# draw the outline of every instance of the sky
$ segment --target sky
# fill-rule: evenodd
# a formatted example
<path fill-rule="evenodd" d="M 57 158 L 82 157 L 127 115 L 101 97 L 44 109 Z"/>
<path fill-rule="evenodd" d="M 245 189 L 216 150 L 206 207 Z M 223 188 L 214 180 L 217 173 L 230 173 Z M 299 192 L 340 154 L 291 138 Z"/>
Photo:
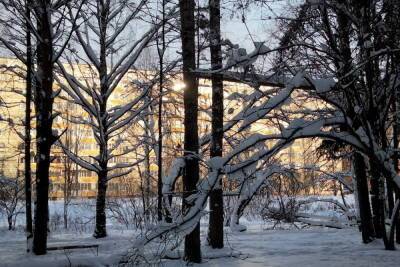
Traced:
<path fill-rule="evenodd" d="M 241 16 L 241 12 L 237 11 L 234 17 L 227 14 L 231 12 L 225 10 L 222 18 L 221 31 L 224 38 L 229 38 L 234 43 L 236 43 L 245 48 L 249 51 L 255 48 L 254 47 L 252 39 L 257 42 L 266 42 L 267 45 L 274 46 L 276 43 L 271 34 L 277 30 L 276 23 L 276 18 L 287 15 L 288 7 L 295 6 L 305 1 L 301 0 L 267 0 L 263 2 L 270 2 L 263 5 L 252 5 L 249 9 L 245 11 L 246 20 L 246 24 L 242 22 Z"/>
<path fill-rule="evenodd" d="M 266 42 L 267 46 L 273 47 L 277 44 L 276 39 L 272 38 L 272 33 L 277 30 L 275 18 L 285 13 L 288 6 L 298 5 L 300 3 L 304 0 L 264 0 L 269 3 L 262 5 L 252 5 L 244 12 L 246 20 L 246 24 L 242 22 L 242 12 L 232 5 L 233 1 L 223 0 L 222 7 L 223 5 L 222 16 L 221 31 L 223 39 L 229 39 L 232 43 L 237 44 L 241 47 L 246 48 L 248 52 L 254 49 L 253 41 Z M 140 35 L 140 31 L 144 28 L 135 24 L 126 34 L 130 39 Z M 11 53 L 0 47 L 0 56 L 11 56 Z M 169 53 L 172 58 L 180 48 L 175 46 Z M 209 2 L 204 0 L 200 2 L 203 3 Z M 246 0 L 234 0 L 237 2 Z M 131 33 L 134 35 L 130 37 Z M 79 45 L 77 48 L 79 51 Z"/>

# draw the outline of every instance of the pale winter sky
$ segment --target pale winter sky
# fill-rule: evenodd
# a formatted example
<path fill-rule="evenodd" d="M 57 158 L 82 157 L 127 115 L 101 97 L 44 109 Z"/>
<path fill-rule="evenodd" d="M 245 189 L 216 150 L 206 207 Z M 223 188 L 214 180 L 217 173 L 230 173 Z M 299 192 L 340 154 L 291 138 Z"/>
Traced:
<path fill-rule="evenodd" d="M 246 24 L 242 22 L 242 12 L 237 10 L 233 13 L 233 8 L 223 3 L 221 30 L 224 39 L 226 38 L 232 41 L 232 43 L 238 44 L 242 47 L 246 48 L 248 52 L 254 49 L 253 41 L 265 41 L 268 47 L 274 47 L 276 44 L 276 40 L 272 37 L 272 33 L 276 30 L 276 17 L 287 15 L 289 8 L 287 7 L 297 5 L 304 0 L 281 0 L 275 1 L 270 0 L 268 5 L 262 5 L 252 6 L 247 10 L 245 12 L 246 20 Z M 137 24 L 133 24 L 131 29 L 127 30 L 126 34 L 130 35 L 132 34 L 137 37 L 140 36 L 140 30 L 143 30 L 143 26 L 139 28 Z M 11 56 L 11 53 L 0 46 L 0 56 Z M 175 47 L 170 52 L 169 50 L 170 57 L 174 57 L 174 53 L 181 48 Z M 76 49 L 80 50 L 79 45 Z"/>

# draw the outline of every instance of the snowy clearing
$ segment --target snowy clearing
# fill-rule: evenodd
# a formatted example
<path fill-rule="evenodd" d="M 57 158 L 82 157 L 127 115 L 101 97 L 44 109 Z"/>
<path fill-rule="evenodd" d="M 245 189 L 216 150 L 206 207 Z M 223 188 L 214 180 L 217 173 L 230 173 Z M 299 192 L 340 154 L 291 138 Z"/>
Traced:
<path fill-rule="evenodd" d="M 396 266 L 400 261 L 400 251 L 385 251 L 381 241 L 375 241 L 366 245 L 361 243 L 360 233 L 355 229 L 348 229 L 340 230 L 315 227 L 301 230 L 267 230 L 265 224 L 251 224 L 246 232 L 232 234 L 228 232 L 225 240 L 226 248 L 221 251 L 216 250 L 211 251 L 207 247 L 203 249 L 203 262 L 200 266 L 326 266 Z M 15 233 L 2 230 L 0 242 L 0 265 L 5 267 L 18 266 L 102 266 L 115 265 L 131 243 L 130 239 L 135 235 L 135 231 L 111 231 L 109 237 L 99 240 L 94 239 L 90 234 L 83 234 L 78 236 L 73 234 L 53 234 L 49 239 L 49 246 L 85 244 L 99 244 L 99 253 L 97 257 L 95 249 L 82 249 L 65 251 L 52 251 L 44 256 L 26 255 L 25 250 L 25 240 L 22 231 Z M 180 260 L 165 260 L 159 265 L 168 266 L 186 266 L 186 263 Z M 203 233 L 202 243 L 204 244 L 205 233 Z"/>
<path fill-rule="evenodd" d="M 221 250 L 213 250 L 205 246 L 208 221 L 208 216 L 203 217 L 201 221 L 203 263 L 199 266 L 341 266 L 395 266 L 400 260 L 400 251 L 386 251 L 380 239 L 366 245 L 361 242 L 361 236 L 356 227 L 341 229 L 336 229 L 321 227 L 311 227 L 297 222 L 298 229 L 293 224 L 285 223 L 276 224 L 271 220 L 262 220 L 262 212 L 263 202 L 257 199 L 247 210 L 239 222 L 247 227 L 247 231 L 232 233 L 229 227 L 225 227 L 225 248 Z M 50 251 L 44 257 L 26 253 L 26 246 L 25 235 L 23 231 L 23 216 L 19 216 L 17 222 L 17 231 L 8 231 L 4 214 L 0 214 L 0 266 L 14 267 L 71 266 L 115 266 L 133 245 L 140 232 L 131 221 L 129 227 L 115 218 L 110 218 L 108 226 L 109 230 L 108 237 L 100 239 L 96 239 L 92 237 L 94 227 L 93 218 L 93 200 L 76 200 L 70 208 L 70 222 L 68 231 L 64 229 L 61 221 L 62 201 L 50 201 L 50 227 L 48 247 L 53 247 L 77 245 L 98 245 L 98 255 L 96 248 Z M 302 212 L 308 214 L 330 216 L 340 219 L 342 212 L 329 202 L 314 202 L 304 207 Z M 174 266 L 186 266 L 186 262 L 179 260 L 162 260 L 161 263 L 155 255 L 160 249 L 158 242 L 154 242 L 147 249 L 145 254 L 149 265 Z M 353 195 L 346 195 L 346 201 L 351 208 L 355 205 Z M 340 201 L 339 197 L 325 196 L 320 199 L 331 199 Z M 299 197 L 299 201 L 311 200 L 316 197 Z M 183 245 L 181 245 L 179 252 L 181 259 L 183 254 Z M 131 207 L 123 207 L 128 212 Z"/>

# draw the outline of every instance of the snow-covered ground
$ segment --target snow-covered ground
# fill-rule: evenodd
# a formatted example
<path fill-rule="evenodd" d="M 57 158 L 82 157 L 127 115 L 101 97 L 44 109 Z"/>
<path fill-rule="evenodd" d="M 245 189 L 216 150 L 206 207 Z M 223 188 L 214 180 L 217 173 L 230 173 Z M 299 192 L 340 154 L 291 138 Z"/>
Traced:
<path fill-rule="evenodd" d="M 246 232 L 233 235 L 228 235 L 229 244 L 241 253 L 241 258 L 227 258 L 207 261 L 204 266 L 272 266 L 276 267 L 281 266 L 313 266 L 317 267 L 340 266 L 350 266 L 354 267 L 363 266 L 398 266 L 400 259 L 400 251 L 385 251 L 381 242 L 376 242 L 366 245 L 361 243 L 360 235 L 356 229 L 336 230 L 338 229 L 315 228 L 304 230 L 264 230 L 257 226 L 253 226 Z"/>
<path fill-rule="evenodd" d="M 266 230 L 262 224 L 251 224 L 247 232 L 231 234 L 227 234 L 225 243 L 227 248 L 222 251 L 212 251 L 206 247 L 203 254 L 203 262 L 200 266 L 280 266 L 349 266 L 354 267 L 377 266 L 398 266 L 400 259 L 400 251 L 384 251 L 382 242 L 378 241 L 365 245 L 361 243 L 360 235 L 356 229 L 350 229 L 340 230 L 314 227 L 300 230 Z M 121 256 L 130 245 L 130 241 L 136 234 L 132 231 L 111 231 L 110 236 L 101 240 L 96 240 L 89 235 L 57 234 L 51 235 L 48 246 L 80 244 L 99 244 L 99 254 L 93 249 L 85 249 L 66 251 L 52 251 L 43 257 L 25 254 L 25 245 L 23 232 L 11 233 L 2 230 L 0 241 L 0 266 L 13 266 L 17 267 L 30 266 L 103 266 L 116 264 Z M 163 266 L 185 266 L 185 262 L 173 260 L 162 261 Z"/>
<path fill-rule="evenodd" d="M 225 250 L 213 250 L 203 245 L 203 263 L 199 266 L 313 266 L 349 266 L 353 267 L 370 266 L 399 266 L 400 260 L 400 251 L 385 251 L 381 241 L 375 241 L 369 244 L 362 244 L 360 234 L 356 228 L 336 229 L 317 227 L 307 227 L 303 229 L 299 229 L 289 224 L 282 224 L 272 230 L 273 222 L 263 221 L 260 215 L 263 206 L 260 201 L 254 201 L 254 205 L 249 208 L 241 222 L 249 228 L 246 232 L 238 233 L 233 233 L 226 227 Z M 87 201 L 73 204 L 70 209 L 70 225 L 68 230 L 63 230 L 62 215 L 62 201 L 51 201 L 50 206 L 50 229 L 48 247 L 71 245 L 84 245 L 99 244 L 98 255 L 96 249 L 79 249 L 64 251 L 51 251 L 45 256 L 36 256 L 26 253 L 26 243 L 23 228 L 23 214 L 17 219 L 17 231 L 7 231 L 4 215 L 0 215 L 0 267 L 7 266 L 23 267 L 64 266 L 115 266 L 131 246 L 140 231 L 114 218 L 108 219 L 108 237 L 99 240 L 92 238 L 94 209 L 92 203 Z M 319 215 L 339 216 L 339 212 L 329 203 L 320 202 L 311 204 L 305 211 Z M 164 266 L 185 266 L 186 262 L 175 260 L 164 260 L 160 263 Z M 202 223 L 202 244 L 206 244 L 205 239 L 208 218 L 203 218 Z M 352 206 L 352 197 L 348 196 L 347 202 Z"/>
<path fill-rule="evenodd" d="M 120 256 L 117 254 L 123 252 L 129 247 L 131 237 L 136 235 L 131 231 L 112 231 L 108 237 L 98 241 L 89 234 L 51 234 L 48 240 L 48 247 L 52 247 L 70 245 L 86 245 L 99 244 L 98 256 L 95 248 L 69 250 L 70 251 L 49 251 L 45 256 L 37 256 L 26 253 L 26 243 L 24 234 L 21 230 L 17 234 L 13 233 L 2 231 L 0 241 L 0 266 L 31 267 L 39 267 L 52 266 L 56 267 L 67 266 L 109 266 L 118 263 Z"/>

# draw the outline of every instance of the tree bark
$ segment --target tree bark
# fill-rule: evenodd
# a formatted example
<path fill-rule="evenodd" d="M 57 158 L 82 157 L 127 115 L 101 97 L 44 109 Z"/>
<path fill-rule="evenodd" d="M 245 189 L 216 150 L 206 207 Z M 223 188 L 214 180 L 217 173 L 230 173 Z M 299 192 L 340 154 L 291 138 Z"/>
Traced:
<path fill-rule="evenodd" d="M 157 161 L 158 169 L 157 192 L 157 215 L 158 221 L 162 221 L 163 217 L 163 206 L 162 186 L 163 164 L 162 158 L 163 144 L 163 132 L 162 109 L 163 101 L 162 96 L 163 98 L 164 76 L 164 55 L 166 46 L 165 39 L 165 8 L 166 4 L 165 0 L 162 0 L 162 15 L 161 38 L 161 48 L 159 43 L 160 39 L 157 39 L 157 45 L 158 49 L 157 50 L 159 58 L 159 91 L 158 114 L 158 156 Z"/>
<path fill-rule="evenodd" d="M 7 218 L 8 226 L 8 230 L 10 231 L 14 230 L 13 225 L 13 220 L 12 215 L 8 215 Z"/>
<path fill-rule="evenodd" d="M 394 110 L 395 116 L 395 122 L 393 128 L 393 142 L 394 148 L 398 148 L 399 146 L 399 137 L 398 139 L 399 132 L 398 128 L 399 122 L 398 112 L 397 100 L 393 101 L 395 102 L 394 106 L 395 106 Z M 399 154 L 396 150 L 393 157 L 394 167 L 396 173 L 399 173 Z M 400 244 L 400 220 L 399 218 L 395 221 L 396 225 L 396 243 Z M 396 200 L 399 201 L 400 199 L 400 190 L 397 188 L 395 191 Z"/>
<path fill-rule="evenodd" d="M 371 186 L 371 197 L 372 211 L 373 213 L 372 218 L 374 226 L 376 238 L 382 238 L 385 233 L 384 224 L 381 222 L 384 222 L 384 203 L 382 199 L 383 193 L 383 179 L 379 170 L 379 167 L 372 162 L 371 163 L 371 178 L 370 182 Z"/>
<path fill-rule="evenodd" d="M 99 68 L 100 92 L 101 101 L 99 101 L 99 115 L 97 119 L 101 130 L 99 146 L 99 154 L 100 158 L 99 163 L 100 170 L 98 173 L 98 189 L 96 203 L 96 222 L 94 236 L 96 238 L 102 238 L 107 236 L 106 227 L 106 196 L 108 180 L 107 181 L 108 171 L 108 141 L 109 137 L 107 133 L 108 129 L 107 118 L 107 96 L 108 86 L 107 63 L 106 53 L 107 53 L 106 45 L 107 35 L 106 31 L 107 29 L 107 21 L 110 10 L 109 6 L 110 2 L 104 2 L 100 1 L 98 5 L 100 14 L 99 22 L 100 28 L 100 64 Z"/>
<path fill-rule="evenodd" d="M 394 200 L 394 190 L 396 186 L 396 185 L 392 183 L 394 182 L 390 180 L 386 180 L 386 189 L 387 193 L 388 211 L 388 217 L 391 218 L 393 211 L 395 198 Z"/>
<path fill-rule="evenodd" d="M 53 118 L 52 113 L 54 97 L 52 88 L 53 82 L 53 48 L 50 0 L 44 0 L 39 2 L 35 9 L 37 24 L 37 33 L 40 38 L 37 45 L 37 70 L 35 98 L 37 137 L 37 151 L 36 188 L 36 198 L 33 249 L 34 253 L 38 255 L 45 254 L 47 246 L 48 214 L 48 197 L 49 179 L 50 155 L 51 147 L 55 140 L 52 131 Z"/>
<path fill-rule="evenodd" d="M 33 62 L 31 37 L 30 20 L 31 15 L 30 8 L 31 1 L 27 0 L 26 3 L 26 85 L 25 108 L 25 135 L 24 154 L 25 158 L 24 167 L 25 171 L 24 175 L 25 181 L 25 206 L 26 224 L 27 248 L 27 252 L 30 252 L 31 248 L 30 246 L 31 240 L 33 236 L 32 219 L 32 211 L 31 168 L 31 113 L 32 91 L 32 80 Z"/>
<path fill-rule="evenodd" d="M 150 183 L 151 179 L 150 162 L 150 145 L 146 142 L 144 145 L 144 151 L 145 155 L 144 164 L 145 168 L 144 175 L 144 206 L 144 210 L 145 222 L 148 223 L 150 222 L 150 189 L 151 185 Z M 146 138 L 150 138 L 148 117 L 146 115 L 145 119 L 145 123 L 146 127 L 145 130 L 145 134 Z"/>
<path fill-rule="evenodd" d="M 354 177 L 356 180 L 357 199 L 359 208 L 359 212 L 361 223 L 361 229 L 363 242 L 366 243 L 371 242 L 375 237 L 375 231 L 372 219 L 369 196 L 368 185 L 368 181 L 366 171 L 366 165 L 363 157 L 359 152 L 354 152 L 353 159 Z M 352 68 L 352 54 L 350 46 L 350 39 L 351 23 L 347 15 L 343 12 L 339 10 L 337 16 L 339 42 L 338 43 L 338 51 L 340 51 L 344 65 L 342 68 L 340 62 L 335 63 L 340 78 L 341 76 L 344 82 L 351 82 L 354 80 L 352 76 L 346 77 L 346 76 Z M 352 105 L 350 105 L 347 112 L 353 119 L 354 125 L 352 126 L 356 128 L 359 122 Z M 357 91 L 354 83 L 349 85 L 349 92 L 353 92 Z M 345 5 L 347 1 L 339 1 L 339 3 Z M 335 44 L 331 45 L 335 47 Z"/>
<path fill-rule="evenodd" d="M 99 144 L 100 148 L 100 159 L 99 164 L 100 170 L 98 173 L 98 183 L 96 203 L 96 217 L 94 237 L 97 238 L 102 238 L 107 236 L 106 227 L 106 210 L 105 212 L 106 204 L 106 195 L 108 182 L 107 178 L 108 174 L 108 136 L 104 135 L 100 138 L 103 138 Z M 107 132 L 106 120 L 104 115 L 106 112 L 106 103 L 105 98 L 100 106 L 100 113 L 99 122 L 103 127 L 104 130 L 103 133 Z M 106 90 L 106 86 L 102 86 L 102 92 Z M 100 77 L 105 77 L 102 75 L 102 71 L 100 71 Z M 101 79 L 101 81 L 105 81 L 105 79 Z M 104 67 L 105 70 L 105 64 Z"/>
<path fill-rule="evenodd" d="M 106 202 L 107 180 L 107 172 L 105 171 L 100 171 L 98 175 L 98 189 L 96 201 L 96 219 L 94 237 L 97 238 L 102 238 L 107 236 L 106 225 L 106 214 L 105 210 Z"/>
<path fill-rule="evenodd" d="M 193 0 L 179 0 L 181 24 L 181 36 L 182 46 L 183 68 L 183 80 L 185 85 L 184 92 L 184 107 L 185 111 L 184 118 L 184 145 L 186 160 L 186 165 L 183 177 L 184 196 L 183 201 L 183 208 L 185 213 L 189 208 L 189 204 L 185 202 L 185 198 L 192 194 L 196 189 L 196 185 L 199 179 L 199 165 L 197 155 L 199 149 L 198 130 L 198 83 L 196 77 L 191 71 L 195 69 L 195 25 L 194 16 L 195 4 Z M 192 232 L 188 234 L 185 238 L 184 259 L 191 262 L 201 263 L 200 234 L 200 225 L 198 222 Z"/>
<path fill-rule="evenodd" d="M 373 226 L 370 204 L 368 186 L 368 182 L 367 178 L 365 161 L 362 155 L 356 152 L 353 157 L 354 176 L 355 176 L 357 188 L 356 187 L 358 198 L 356 201 L 358 201 L 361 229 L 362 235 L 362 239 L 364 243 L 368 243 L 372 241 L 375 237 L 374 224 Z"/>
<path fill-rule="evenodd" d="M 66 156 L 63 160 L 64 174 L 63 203 L 63 208 L 64 228 L 68 230 L 68 209 L 70 201 L 71 196 L 72 176 L 72 160 L 67 157 Z M 72 146 L 72 134 L 69 130 L 65 134 L 65 146 L 69 148 Z M 67 119 L 70 119 L 68 107 L 67 105 L 66 115 Z M 77 142 L 77 140 L 74 141 Z"/>
<path fill-rule="evenodd" d="M 400 14 L 400 5 L 397 1 L 389 0 L 385 0 L 383 7 L 386 12 L 385 25 L 389 31 L 388 38 L 388 46 L 392 49 L 396 49 L 400 44 L 400 30 L 398 26 L 398 18 Z M 398 86 L 394 89 L 395 91 L 395 96 L 393 102 L 393 112 L 394 116 L 393 121 L 393 145 L 394 149 L 399 148 L 399 129 L 400 119 L 399 115 L 400 93 L 400 86 Z M 391 55 L 392 67 L 392 73 L 398 72 L 400 67 L 400 56 L 398 53 L 394 53 Z M 395 149 L 393 157 L 393 162 L 396 173 L 399 173 L 399 153 Z M 395 221 L 396 225 L 396 233 L 395 231 L 396 239 L 396 243 L 400 244 L 400 218 Z M 396 200 L 400 200 L 400 191 L 397 186 L 393 186 L 396 198 Z"/>
<path fill-rule="evenodd" d="M 223 81 L 221 75 L 217 74 L 212 74 L 212 132 L 210 157 L 222 157 L 223 149 L 223 117 L 224 113 L 223 98 Z M 210 208 L 208 239 L 209 244 L 213 248 L 224 248 L 223 231 L 224 214 L 223 204 L 222 176 L 220 176 L 217 186 L 210 194 L 210 200 L 209 204 Z M 210 25 L 210 40 L 211 66 L 212 70 L 221 69 L 222 65 L 221 37 L 220 30 L 220 0 L 210 0 L 209 3 Z"/>

